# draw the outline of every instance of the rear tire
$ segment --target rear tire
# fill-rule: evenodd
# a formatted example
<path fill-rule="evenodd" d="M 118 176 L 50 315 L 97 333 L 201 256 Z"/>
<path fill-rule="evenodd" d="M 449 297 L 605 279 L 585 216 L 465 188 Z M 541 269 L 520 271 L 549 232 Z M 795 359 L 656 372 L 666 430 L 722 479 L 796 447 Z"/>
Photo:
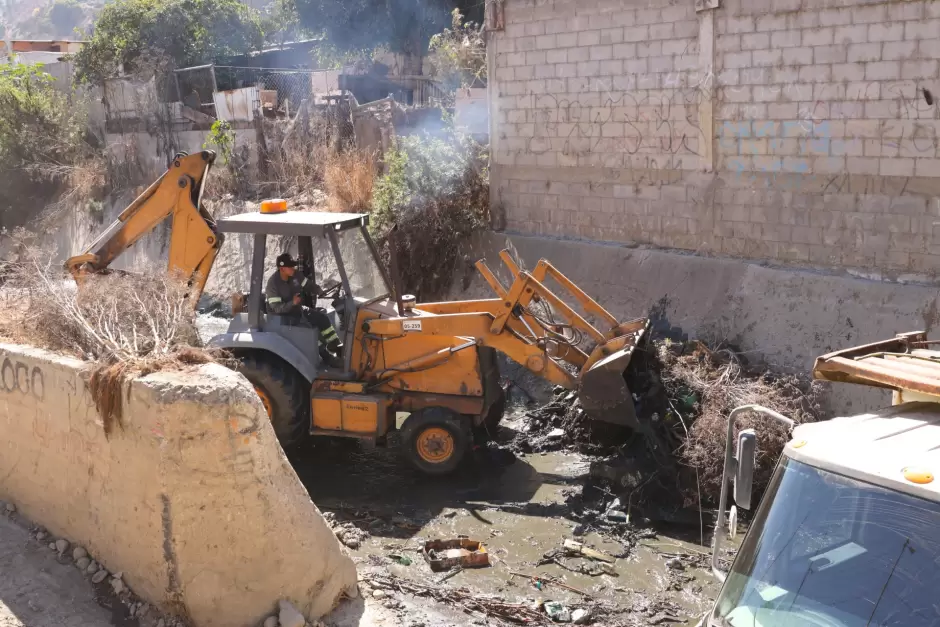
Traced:
<path fill-rule="evenodd" d="M 467 421 L 458 414 L 448 409 L 439 407 L 431 407 L 414 412 L 406 419 L 401 432 L 401 444 L 405 456 L 409 463 L 420 471 L 430 475 L 445 475 L 457 469 L 467 453 L 470 442 Z"/>
<path fill-rule="evenodd" d="M 240 363 L 237 370 L 243 374 L 254 387 L 261 398 L 282 448 L 288 450 L 296 448 L 307 440 L 310 424 L 309 384 L 293 367 L 275 355 L 255 352 L 240 352 L 237 356 Z"/>

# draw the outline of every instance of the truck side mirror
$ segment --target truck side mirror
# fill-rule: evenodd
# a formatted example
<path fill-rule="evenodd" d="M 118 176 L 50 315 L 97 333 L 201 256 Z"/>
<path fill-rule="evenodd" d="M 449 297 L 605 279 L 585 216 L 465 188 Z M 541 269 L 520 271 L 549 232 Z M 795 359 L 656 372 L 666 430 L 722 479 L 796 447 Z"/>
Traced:
<path fill-rule="evenodd" d="M 753 478 L 756 463 L 757 441 L 756 433 L 752 428 L 740 432 L 738 436 L 736 462 L 736 470 L 733 487 L 734 501 L 738 507 L 747 510 L 751 509 Z"/>

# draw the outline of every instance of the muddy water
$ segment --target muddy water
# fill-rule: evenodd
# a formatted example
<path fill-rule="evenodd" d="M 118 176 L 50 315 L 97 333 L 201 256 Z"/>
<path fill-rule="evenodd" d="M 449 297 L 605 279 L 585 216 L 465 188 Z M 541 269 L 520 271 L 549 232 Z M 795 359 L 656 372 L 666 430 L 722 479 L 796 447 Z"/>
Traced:
<path fill-rule="evenodd" d="M 666 567 L 667 554 L 705 554 L 707 549 L 659 530 L 656 537 L 639 540 L 636 546 L 591 532 L 578 536 L 580 522 L 568 502 L 576 498 L 588 474 L 589 460 L 572 453 L 537 454 L 518 458 L 506 451 L 486 454 L 454 477 L 431 479 L 408 468 L 393 449 L 360 450 L 357 443 L 319 440 L 313 449 L 294 457 L 294 466 L 317 506 L 372 533 L 359 549 L 351 552 L 365 566 L 383 568 L 396 575 L 427 583 L 440 581 L 442 574 L 432 573 L 418 551 L 425 539 L 464 535 L 483 541 L 491 554 L 492 567 L 461 571 L 442 585 L 466 587 L 480 593 L 497 594 L 511 601 L 557 600 L 573 608 L 584 606 L 582 595 L 548 584 L 539 591 L 530 580 L 510 575 L 513 571 L 533 575 L 552 576 L 615 608 L 617 612 L 602 623 L 644 624 L 695 624 L 717 591 L 717 584 L 705 568 L 705 556 L 685 561 L 686 569 L 679 573 Z M 567 570 L 556 564 L 537 565 L 544 554 L 560 547 L 565 538 L 575 539 L 617 558 L 610 574 L 594 576 Z M 389 554 L 409 555 L 413 563 L 405 567 L 390 560 Z M 568 567 L 592 566 L 585 558 L 562 558 Z"/>

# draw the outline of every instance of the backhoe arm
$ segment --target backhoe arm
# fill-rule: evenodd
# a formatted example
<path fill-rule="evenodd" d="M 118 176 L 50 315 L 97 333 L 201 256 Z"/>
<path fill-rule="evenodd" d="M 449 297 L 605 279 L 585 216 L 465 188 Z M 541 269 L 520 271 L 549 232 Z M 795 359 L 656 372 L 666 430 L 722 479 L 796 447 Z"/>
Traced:
<path fill-rule="evenodd" d="M 85 252 L 66 261 L 66 268 L 77 281 L 85 274 L 105 272 L 116 258 L 168 217 L 172 216 L 171 235 L 169 251 L 168 270 L 187 280 L 194 290 L 191 294 L 194 304 L 201 294 L 222 242 L 222 235 L 216 232 L 214 219 L 201 206 L 201 196 L 208 172 L 215 158 L 215 153 L 209 150 L 190 155 L 179 153 L 165 173 L 135 199 Z"/>

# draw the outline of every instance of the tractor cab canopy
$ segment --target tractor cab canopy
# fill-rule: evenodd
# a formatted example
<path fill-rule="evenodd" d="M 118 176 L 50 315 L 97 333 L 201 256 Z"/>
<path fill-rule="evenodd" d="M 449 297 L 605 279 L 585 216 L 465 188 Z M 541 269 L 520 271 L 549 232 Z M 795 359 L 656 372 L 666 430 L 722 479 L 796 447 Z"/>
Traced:
<path fill-rule="evenodd" d="M 300 274 L 314 280 L 325 290 L 337 284 L 341 285 L 345 312 L 352 312 L 364 303 L 384 298 L 390 294 L 390 283 L 367 228 L 370 218 L 365 214 L 294 211 L 285 211 L 278 213 L 253 212 L 217 219 L 217 232 L 254 235 L 252 259 L 251 282 L 248 297 L 249 326 L 258 329 L 266 274 L 274 271 L 273 265 L 266 269 L 266 261 L 271 262 L 280 252 L 286 252 L 296 238 Z"/>

